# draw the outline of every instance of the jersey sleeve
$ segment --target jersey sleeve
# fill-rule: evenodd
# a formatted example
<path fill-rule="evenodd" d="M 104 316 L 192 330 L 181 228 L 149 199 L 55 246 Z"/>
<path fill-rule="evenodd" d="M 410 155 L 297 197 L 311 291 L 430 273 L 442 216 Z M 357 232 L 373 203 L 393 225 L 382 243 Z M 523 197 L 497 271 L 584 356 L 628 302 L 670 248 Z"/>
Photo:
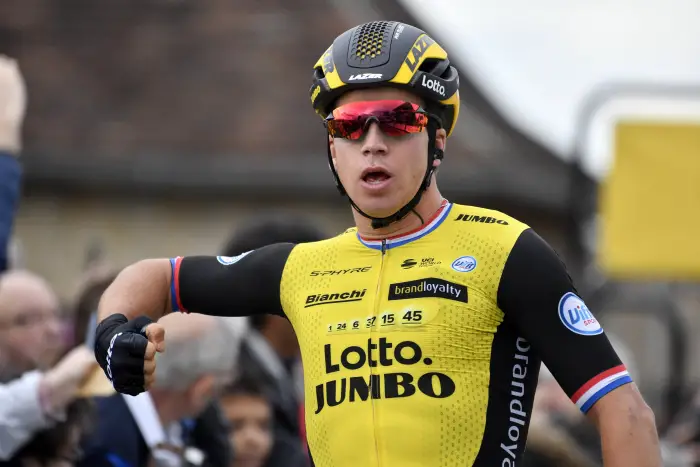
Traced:
<path fill-rule="evenodd" d="M 498 289 L 498 304 L 508 319 L 512 320 L 524 338 L 528 340 L 566 393 L 582 412 L 586 413 L 595 403 L 612 390 L 632 381 L 624 365 L 620 360 L 604 333 L 602 328 L 580 297 L 563 263 L 553 249 L 531 229 L 526 229 L 518 238 L 506 262 Z"/>
<path fill-rule="evenodd" d="M 247 316 L 261 314 L 275 314 L 284 316 L 280 298 L 280 286 L 285 264 L 294 246 L 290 243 L 280 243 L 263 247 L 234 257 L 216 256 L 195 256 L 177 257 L 170 260 L 172 272 L 171 289 L 171 299 L 173 311 L 191 312 L 219 316 Z"/>

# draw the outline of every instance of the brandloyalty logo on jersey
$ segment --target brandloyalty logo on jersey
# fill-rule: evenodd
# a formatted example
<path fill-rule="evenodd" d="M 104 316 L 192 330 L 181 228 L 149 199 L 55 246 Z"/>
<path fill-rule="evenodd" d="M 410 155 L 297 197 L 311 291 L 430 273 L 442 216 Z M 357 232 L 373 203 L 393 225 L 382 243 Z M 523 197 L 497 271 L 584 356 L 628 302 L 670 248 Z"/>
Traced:
<path fill-rule="evenodd" d="M 423 279 L 393 284 L 390 285 L 388 300 L 401 300 L 428 297 L 443 298 L 457 301 L 467 303 L 468 299 L 467 287 L 463 285 L 453 283 L 442 279 L 434 278 Z"/>

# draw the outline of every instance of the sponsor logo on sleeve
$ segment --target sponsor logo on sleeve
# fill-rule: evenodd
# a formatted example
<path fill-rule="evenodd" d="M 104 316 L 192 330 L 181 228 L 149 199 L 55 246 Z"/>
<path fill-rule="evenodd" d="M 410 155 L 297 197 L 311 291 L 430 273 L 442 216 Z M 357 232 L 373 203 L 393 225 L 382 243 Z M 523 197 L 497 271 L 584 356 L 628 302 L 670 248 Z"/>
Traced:
<path fill-rule="evenodd" d="M 218 256 L 216 257 L 217 261 L 223 265 L 227 265 L 226 266 L 234 264 L 239 261 L 244 257 L 252 252 L 253 251 L 249 251 L 236 256 Z"/>
<path fill-rule="evenodd" d="M 585 304 L 582 299 L 572 292 L 568 292 L 562 296 L 559 302 L 558 311 L 560 319 L 566 328 L 575 333 L 580 335 L 589 336 L 601 334 L 603 331 L 602 327 Z"/>

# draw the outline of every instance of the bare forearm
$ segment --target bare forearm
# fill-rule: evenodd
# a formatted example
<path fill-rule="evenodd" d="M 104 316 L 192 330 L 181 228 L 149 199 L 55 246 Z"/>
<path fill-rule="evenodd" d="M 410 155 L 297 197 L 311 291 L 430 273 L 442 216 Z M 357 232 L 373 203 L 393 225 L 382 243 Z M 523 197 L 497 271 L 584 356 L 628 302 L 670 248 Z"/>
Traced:
<path fill-rule="evenodd" d="M 112 314 L 119 313 L 124 315 L 130 320 L 139 316 L 146 315 L 155 321 L 169 312 L 171 308 L 170 299 L 171 266 L 168 259 L 151 259 L 138 262 L 124 269 L 104 293 L 100 301 L 98 312 L 98 322 Z"/>
<path fill-rule="evenodd" d="M 629 466 L 642 467 L 662 467 L 659 442 L 653 414 L 649 408 L 645 405 L 640 406 L 635 404 L 617 409 L 614 416 L 607 415 L 598 422 L 601 437 L 603 457 L 605 467 L 625 467 Z"/>

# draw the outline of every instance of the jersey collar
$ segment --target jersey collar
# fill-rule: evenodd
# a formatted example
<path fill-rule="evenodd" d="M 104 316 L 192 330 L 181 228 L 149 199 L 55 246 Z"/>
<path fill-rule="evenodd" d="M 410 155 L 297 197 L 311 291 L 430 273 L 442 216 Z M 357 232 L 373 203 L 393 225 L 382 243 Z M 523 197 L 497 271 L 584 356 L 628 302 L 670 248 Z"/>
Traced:
<path fill-rule="evenodd" d="M 386 248 L 389 249 L 404 245 L 425 236 L 435 230 L 448 216 L 452 206 L 447 200 L 443 200 L 442 205 L 428 221 L 416 229 L 403 234 L 392 237 L 386 238 Z M 357 236 L 362 244 L 370 248 L 378 250 L 382 250 L 382 240 L 368 239 L 363 238 L 358 231 Z"/>

